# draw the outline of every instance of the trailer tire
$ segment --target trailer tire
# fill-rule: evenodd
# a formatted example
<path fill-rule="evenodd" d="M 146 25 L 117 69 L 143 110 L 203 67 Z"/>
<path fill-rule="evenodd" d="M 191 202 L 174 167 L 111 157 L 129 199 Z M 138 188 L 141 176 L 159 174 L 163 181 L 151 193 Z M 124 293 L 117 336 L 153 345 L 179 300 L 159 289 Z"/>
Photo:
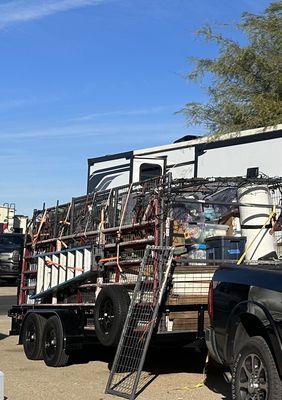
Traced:
<path fill-rule="evenodd" d="M 62 324 L 60 320 L 57 316 L 52 316 L 47 320 L 44 331 L 43 336 L 43 360 L 47 366 L 57 367 L 61 367 L 67 364 L 69 359 L 69 355 L 65 352 L 64 345 L 64 334 Z"/>
<path fill-rule="evenodd" d="M 46 319 L 42 316 L 36 313 L 32 312 L 27 316 L 23 326 L 22 336 L 23 346 L 26 357 L 31 360 L 40 360 L 43 358 L 43 354 L 42 350 L 43 348 L 42 343 L 44 328 L 46 323 Z"/>
<path fill-rule="evenodd" d="M 99 294 L 95 306 L 94 320 L 95 322 L 95 329 L 97 337 L 102 345 L 109 347 L 118 345 L 119 341 L 126 318 L 130 302 L 130 298 L 128 292 L 123 286 L 111 285 L 103 288 Z"/>

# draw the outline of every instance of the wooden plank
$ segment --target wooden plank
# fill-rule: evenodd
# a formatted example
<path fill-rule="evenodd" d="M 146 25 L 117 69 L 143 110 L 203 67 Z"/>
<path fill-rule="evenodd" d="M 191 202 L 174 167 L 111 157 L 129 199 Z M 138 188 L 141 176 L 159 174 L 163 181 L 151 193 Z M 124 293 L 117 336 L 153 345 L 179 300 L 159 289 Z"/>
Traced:
<path fill-rule="evenodd" d="M 169 313 L 169 318 L 170 320 L 177 319 L 197 319 L 199 314 L 199 312 L 197 311 L 174 311 Z M 209 317 L 208 314 L 208 310 L 204 311 L 204 317 L 205 319 Z"/>
<path fill-rule="evenodd" d="M 177 331 L 175 330 L 182 331 L 180 330 L 191 331 L 198 331 L 198 319 L 186 319 L 188 320 L 175 319 L 173 322 L 172 331 Z M 209 321 L 210 320 L 206 319 L 204 321 L 204 328 L 208 327 L 209 325 Z"/>
<path fill-rule="evenodd" d="M 180 274 L 207 273 L 214 273 L 217 269 L 218 268 L 217 266 L 195 265 L 176 265 L 176 267 L 174 269 L 174 274 Z"/>
<path fill-rule="evenodd" d="M 178 311 L 174 312 L 170 312 L 169 314 L 169 318 L 170 320 L 177 319 L 183 319 L 194 318 L 198 318 L 198 311 L 181 311 L 177 312 Z"/>
<path fill-rule="evenodd" d="M 201 304 L 207 304 L 208 302 L 208 295 L 181 295 L 177 296 L 170 296 L 167 301 L 166 304 L 167 305 L 182 305 Z"/>
<path fill-rule="evenodd" d="M 179 330 L 188 330 L 197 331 L 198 329 L 198 316 L 194 318 L 174 318 L 173 321 L 172 331 Z M 210 324 L 210 320 L 207 312 L 205 312 L 204 319 L 204 328 L 207 328 Z"/>

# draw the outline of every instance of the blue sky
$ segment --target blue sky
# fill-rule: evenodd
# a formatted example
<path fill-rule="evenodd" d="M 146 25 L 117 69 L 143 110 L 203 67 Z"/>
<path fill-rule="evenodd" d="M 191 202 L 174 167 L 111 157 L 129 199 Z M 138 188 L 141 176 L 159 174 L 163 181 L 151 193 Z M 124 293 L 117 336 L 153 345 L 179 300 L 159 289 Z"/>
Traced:
<path fill-rule="evenodd" d="M 184 74 L 190 69 L 186 59 L 190 56 L 216 56 L 217 48 L 197 40 L 192 32 L 206 24 L 228 23 L 238 21 L 243 10 L 258 13 L 271 3 L 265 0 L 164 0 L 0 0 L 0 202 L 16 202 L 17 213 L 30 213 L 35 208 L 40 208 L 44 200 L 50 206 L 57 200 L 64 201 L 86 192 L 87 158 L 128 150 L 168 143 L 188 133 L 203 133 L 203 129 L 196 127 L 186 127 L 184 117 L 173 114 L 189 101 L 206 101 L 205 93 L 201 86 L 185 81 Z M 227 29 L 226 33 L 239 40 L 238 33 Z"/>

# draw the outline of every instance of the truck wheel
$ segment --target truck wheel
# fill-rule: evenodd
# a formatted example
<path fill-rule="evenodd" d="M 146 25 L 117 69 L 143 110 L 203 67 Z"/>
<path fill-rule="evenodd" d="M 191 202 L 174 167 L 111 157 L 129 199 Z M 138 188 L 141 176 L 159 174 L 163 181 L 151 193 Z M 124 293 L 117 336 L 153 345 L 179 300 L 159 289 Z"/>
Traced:
<path fill-rule="evenodd" d="M 28 359 L 35 360 L 40 360 L 43 358 L 42 349 L 42 342 L 44 327 L 46 323 L 46 319 L 40 315 L 33 312 L 29 314 L 24 322 L 22 336 L 23 346 L 25 354 Z"/>
<path fill-rule="evenodd" d="M 43 336 L 43 358 L 46 365 L 54 367 L 61 367 L 66 365 L 69 359 L 69 355 L 67 355 L 64 349 L 64 341 L 63 330 L 61 322 L 58 317 L 52 316 L 47 320 L 44 331 Z"/>
<path fill-rule="evenodd" d="M 262 400 L 281 400 L 282 384 L 271 352 L 265 340 L 262 337 L 256 336 L 250 338 L 243 346 L 237 355 L 233 366 L 232 377 L 232 399 L 235 400 L 257 399 Z"/>
<path fill-rule="evenodd" d="M 120 338 L 127 314 L 130 302 L 130 297 L 125 287 L 113 285 L 104 287 L 99 294 L 95 306 L 95 311 L 94 318 L 96 335 L 102 345 L 106 346 L 117 346 Z"/>

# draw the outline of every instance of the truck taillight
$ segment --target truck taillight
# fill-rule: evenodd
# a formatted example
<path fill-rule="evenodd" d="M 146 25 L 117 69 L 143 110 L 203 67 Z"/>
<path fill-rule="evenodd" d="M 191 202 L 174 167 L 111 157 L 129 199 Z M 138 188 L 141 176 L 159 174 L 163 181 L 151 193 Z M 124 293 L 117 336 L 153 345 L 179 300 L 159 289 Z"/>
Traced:
<path fill-rule="evenodd" d="M 210 322 L 212 323 L 214 315 L 213 298 L 213 281 L 211 281 L 209 286 L 208 301 L 208 313 L 210 318 Z"/>

